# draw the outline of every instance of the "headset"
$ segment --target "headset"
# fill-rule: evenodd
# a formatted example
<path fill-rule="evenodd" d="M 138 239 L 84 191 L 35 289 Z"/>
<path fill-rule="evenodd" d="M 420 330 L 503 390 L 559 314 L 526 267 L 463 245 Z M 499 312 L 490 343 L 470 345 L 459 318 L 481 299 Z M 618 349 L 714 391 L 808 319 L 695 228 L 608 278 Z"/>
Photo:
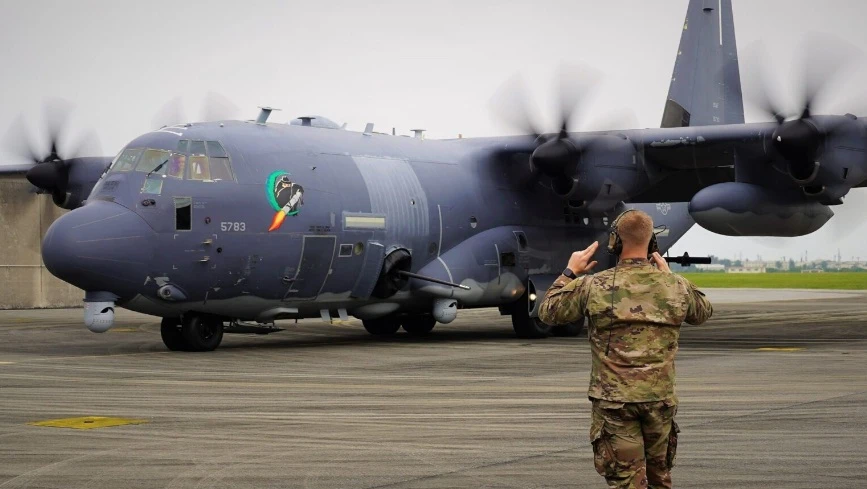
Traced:
<path fill-rule="evenodd" d="M 636 210 L 634 209 L 628 209 L 619 215 L 613 222 L 610 229 L 607 250 L 609 254 L 615 255 L 619 255 L 622 253 L 623 245 L 622 239 L 618 231 L 618 226 L 621 219 L 627 214 Z M 650 241 L 648 247 L 648 258 L 654 253 L 659 251 L 658 243 L 656 233 L 652 231 Z"/>

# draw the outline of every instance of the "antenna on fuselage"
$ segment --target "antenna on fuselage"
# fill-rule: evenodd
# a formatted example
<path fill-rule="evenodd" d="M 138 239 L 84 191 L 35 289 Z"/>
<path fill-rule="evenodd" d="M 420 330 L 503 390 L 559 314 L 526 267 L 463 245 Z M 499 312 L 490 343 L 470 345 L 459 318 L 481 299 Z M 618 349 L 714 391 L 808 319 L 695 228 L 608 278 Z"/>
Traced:
<path fill-rule="evenodd" d="M 282 109 L 266 106 L 260 106 L 260 112 L 255 123 L 260 124 L 265 124 L 267 121 L 272 111 L 278 111 Z"/>

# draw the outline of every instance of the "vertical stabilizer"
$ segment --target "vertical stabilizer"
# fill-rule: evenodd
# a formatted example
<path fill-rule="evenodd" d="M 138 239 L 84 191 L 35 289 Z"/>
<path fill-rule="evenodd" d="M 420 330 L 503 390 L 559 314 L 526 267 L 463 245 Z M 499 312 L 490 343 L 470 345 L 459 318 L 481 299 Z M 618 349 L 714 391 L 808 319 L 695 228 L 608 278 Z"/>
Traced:
<path fill-rule="evenodd" d="M 733 18 L 732 0 L 690 0 L 661 124 L 663 128 L 728 124 L 739 124 L 744 122 L 744 113 Z M 688 202 L 672 203 L 638 204 L 632 206 L 643 210 L 652 216 L 655 224 L 666 226 L 666 231 L 658 236 L 659 246 L 664 253 L 673 246 L 695 223 L 688 211 Z M 701 185 L 700 172 L 695 172 L 696 185 Z M 696 254 L 701 254 L 701 250 L 688 250 Z"/>
<path fill-rule="evenodd" d="M 739 72 L 732 6 L 732 0 L 690 0 L 663 116 L 661 128 L 744 123 L 743 102 Z"/>

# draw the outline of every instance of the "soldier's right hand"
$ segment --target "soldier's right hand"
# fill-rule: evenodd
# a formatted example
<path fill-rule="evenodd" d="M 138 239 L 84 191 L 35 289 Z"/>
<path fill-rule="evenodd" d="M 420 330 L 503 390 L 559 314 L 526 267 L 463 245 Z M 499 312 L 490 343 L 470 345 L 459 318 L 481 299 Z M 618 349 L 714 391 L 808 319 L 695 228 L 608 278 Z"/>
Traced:
<path fill-rule="evenodd" d="M 591 269 L 597 265 L 598 261 L 590 261 L 598 247 L 598 242 L 594 241 L 584 250 L 574 252 L 571 256 L 567 266 L 577 275 L 579 274 L 588 273 Z"/>

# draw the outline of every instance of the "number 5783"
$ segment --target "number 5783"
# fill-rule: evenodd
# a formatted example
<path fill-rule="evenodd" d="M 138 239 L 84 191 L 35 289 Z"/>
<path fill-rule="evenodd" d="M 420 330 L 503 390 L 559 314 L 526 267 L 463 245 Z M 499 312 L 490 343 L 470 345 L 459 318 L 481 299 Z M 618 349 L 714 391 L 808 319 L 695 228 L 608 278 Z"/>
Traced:
<path fill-rule="evenodd" d="M 227 232 L 242 232 L 246 230 L 246 222 L 221 222 L 220 226 L 222 231 Z"/>

